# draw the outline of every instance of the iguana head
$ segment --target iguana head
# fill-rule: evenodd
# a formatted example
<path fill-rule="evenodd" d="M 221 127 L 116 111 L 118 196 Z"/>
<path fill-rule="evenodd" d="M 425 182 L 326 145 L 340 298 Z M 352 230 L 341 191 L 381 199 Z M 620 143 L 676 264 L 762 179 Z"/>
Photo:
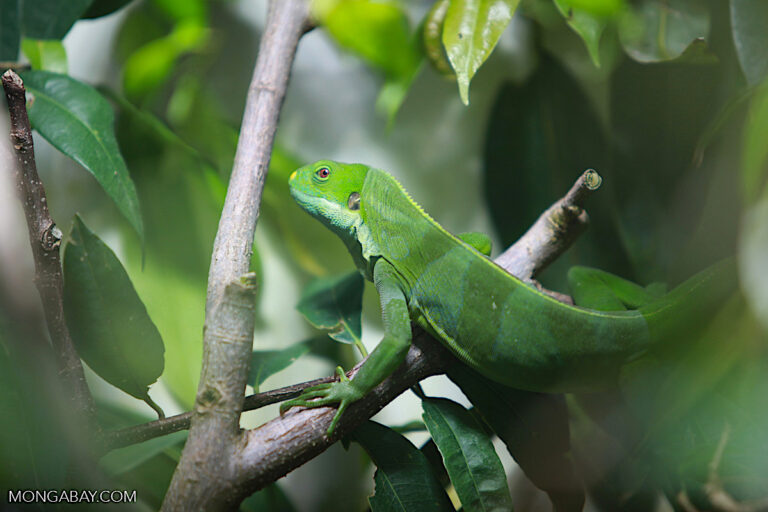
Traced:
<path fill-rule="evenodd" d="M 361 164 L 348 164 L 325 160 L 321 160 L 300 168 L 293 172 L 289 179 L 290 193 L 301 207 L 339 234 L 348 233 L 354 235 L 353 231 L 360 223 L 360 195 L 369 166 Z"/>

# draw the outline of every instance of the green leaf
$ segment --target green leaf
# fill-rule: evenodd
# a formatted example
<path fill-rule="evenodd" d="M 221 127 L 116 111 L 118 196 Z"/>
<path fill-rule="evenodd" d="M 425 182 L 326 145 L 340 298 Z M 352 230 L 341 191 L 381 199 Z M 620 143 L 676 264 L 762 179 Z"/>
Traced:
<path fill-rule="evenodd" d="M 132 470 L 158 455 L 163 453 L 173 456 L 183 445 L 187 437 L 188 432 L 184 431 L 180 431 L 158 437 L 133 445 L 113 450 L 103 457 L 99 462 L 100 467 L 110 476 L 118 475 Z"/>
<path fill-rule="evenodd" d="M 768 330 L 768 276 L 765 271 L 765 262 L 768 251 L 768 194 L 764 194 L 763 199 L 747 210 L 744 216 L 742 224 L 739 250 L 740 278 L 743 291 L 752 310 L 764 328 Z"/>
<path fill-rule="evenodd" d="M 62 39 L 74 24 L 88 8 L 93 0 L 19 0 L 21 12 L 22 28 L 24 36 L 33 39 Z"/>
<path fill-rule="evenodd" d="M 56 73 L 66 74 L 68 69 L 66 51 L 61 41 L 57 40 L 46 40 L 28 39 L 26 38 L 22 40 L 22 50 L 30 62 L 31 67 L 35 69 L 48 71 Z"/>
<path fill-rule="evenodd" d="M 584 10 L 575 7 L 573 0 L 554 0 L 554 2 L 560 12 L 564 17 L 569 26 L 578 34 L 585 43 L 591 59 L 596 67 L 600 67 L 599 42 L 609 20 Z"/>
<path fill-rule="evenodd" d="M 93 0 L 90 6 L 81 17 L 84 19 L 91 19 L 105 16 L 114 12 L 129 4 L 133 0 Z"/>
<path fill-rule="evenodd" d="M 269 377 L 288 367 L 300 357 L 309 352 L 310 348 L 309 344 L 305 342 L 300 342 L 280 350 L 271 350 L 255 351 L 252 353 L 251 366 L 248 382 L 254 389 L 257 393 L 261 384 Z"/>
<path fill-rule="evenodd" d="M 504 469 L 489 437 L 476 417 L 460 405 L 447 399 L 427 399 L 422 401 L 424 421 L 442 456 L 448 474 L 464 509 L 469 512 L 480 510 L 512 511 L 513 507 Z"/>
<path fill-rule="evenodd" d="M 0 60 L 5 61 L 16 61 L 18 57 L 20 37 L 19 8 L 19 4 L 18 0 L 0 0 Z"/>
<path fill-rule="evenodd" d="M 298 311 L 304 315 L 311 324 L 317 328 L 330 331 L 329 336 L 337 341 L 356 344 L 359 348 L 362 347 L 361 336 L 361 316 L 364 281 L 359 272 L 354 271 L 340 276 L 318 278 L 310 282 L 304 289 L 297 307 Z"/>
<path fill-rule="evenodd" d="M 735 46 L 741 67 L 749 83 L 754 86 L 768 76 L 768 29 L 768 3 L 764 0 L 731 0 L 730 5 L 732 32 Z"/>
<path fill-rule="evenodd" d="M 322 15 L 321 22 L 340 46 L 360 56 L 373 66 L 382 70 L 390 77 L 402 77 L 409 76 L 418 64 L 420 56 L 412 38 L 407 17 L 402 7 L 395 2 L 389 1 L 357 0 L 340 0 Z"/>
<path fill-rule="evenodd" d="M 748 116 L 744 132 L 744 139 L 742 153 L 742 179 L 744 196 L 749 200 L 754 200 L 759 196 L 768 176 L 768 146 L 765 142 L 766 134 L 768 134 L 768 81 L 756 90 L 750 102 Z"/>
<path fill-rule="evenodd" d="M 620 40 L 627 54 L 636 61 L 643 63 L 669 61 L 684 57 L 688 61 L 698 63 L 711 63 L 714 57 L 703 49 L 704 39 L 708 36 L 710 24 L 709 13 L 706 5 L 696 0 L 643 0 L 636 11 L 626 14 L 619 26 Z"/>
<path fill-rule="evenodd" d="M 372 421 L 368 421 L 355 430 L 352 435 L 368 454 L 377 468 L 374 478 L 375 484 L 375 494 L 369 498 L 372 512 L 409 511 L 417 512 L 440 511 L 450 511 L 454 510 L 447 496 L 432 470 L 431 465 L 423 454 L 406 438 L 388 427 Z"/>
<path fill-rule="evenodd" d="M 451 64 L 456 73 L 461 100 L 466 106 L 469 102 L 469 86 L 471 80 L 479 68 L 489 56 L 512 17 L 520 0 L 452 0 L 446 14 L 443 28 L 442 41 Z"/>
<path fill-rule="evenodd" d="M 29 103 L 29 116 L 32 126 L 51 144 L 90 171 L 143 240 L 144 232 L 136 190 L 120 152 L 114 134 L 114 114 L 108 102 L 90 86 L 66 76 L 44 71 L 28 71 L 21 74 L 26 87 L 33 96 Z"/>
<path fill-rule="evenodd" d="M 463 364 L 453 364 L 448 373 L 449 378 L 457 384 L 473 404 L 475 409 L 505 444 L 509 452 L 534 485 L 547 492 L 556 510 L 570 511 L 583 509 L 584 497 L 581 480 L 577 478 L 570 457 L 570 435 L 568 411 L 563 395 L 530 392 L 508 387 L 490 380 Z"/>
<path fill-rule="evenodd" d="M 91 369 L 107 381 L 126 392 L 152 405 L 148 395 L 148 388 L 162 373 L 164 365 L 164 349 L 161 337 L 134 288 L 121 263 L 110 249 L 76 216 L 64 254 L 64 301 L 67 323 L 79 354 Z"/>

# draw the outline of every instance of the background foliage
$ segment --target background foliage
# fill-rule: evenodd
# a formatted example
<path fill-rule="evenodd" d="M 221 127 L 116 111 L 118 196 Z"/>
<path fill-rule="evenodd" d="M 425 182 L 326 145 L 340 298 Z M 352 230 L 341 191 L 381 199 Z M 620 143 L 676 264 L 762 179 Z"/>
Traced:
<path fill-rule="evenodd" d="M 584 483 L 593 510 L 652 510 L 654 506 L 682 508 L 681 495 L 702 511 L 711 506 L 713 480 L 738 501 L 760 500 L 768 490 L 765 333 L 768 328 L 768 278 L 764 272 L 768 247 L 768 4 L 763 0 L 423 0 L 318 0 L 312 4 L 318 26 L 300 45 L 264 195 L 252 266 L 262 281 L 251 383 L 257 390 L 322 376 L 337 362 L 348 366 L 358 358 L 353 345 L 373 347 L 380 331 L 375 299 L 349 271 L 351 262 L 343 246 L 295 206 L 288 195 L 287 176 L 303 162 L 324 158 L 364 162 L 392 171 L 431 214 L 452 231 L 490 231 L 499 250 L 511 244 L 587 167 L 599 170 L 605 185 L 587 206 L 593 223 L 572 249 L 539 277 L 547 287 L 564 291 L 566 269 L 575 264 L 596 266 L 645 284 L 658 281 L 674 284 L 724 257 L 736 255 L 742 291 L 692 337 L 685 352 L 668 351 L 628 369 L 620 390 L 591 396 L 568 396 L 568 416 L 563 405 L 495 389 L 506 405 L 492 412 L 464 389 L 480 413 L 445 379 L 426 382 L 427 394 L 454 398 L 420 400 L 406 396 L 376 419 L 402 428 L 369 423 L 355 433 L 350 454 L 334 450 L 243 503 L 241 510 L 363 510 L 375 481 L 372 510 L 392 510 L 391 502 L 405 503 L 412 510 L 494 507 L 547 510 L 529 480 L 567 511 Z M 56 221 L 68 233 L 64 255 L 68 319 L 97 399 L 101 426 L 109 430 L 150 420 L 153 411 L 111 386 L 172 412 L 190 409 L 199 378 L 205 289 L 210 253 L 238 137 L 238 129 L 266 4 L 215 0 L 1 0 L 0 5 L 0 62 L 28 61 L 24 73 L 41 170 Z M 35 309 L 29 258 L 23 248 L 23 219 L 5 205 L 7 250 L 0 252 L 4 294 L 0 303 L 0 406 L 4 419 L 0 432 L 0 488 L 66 488 L 68 451 L 46 427 L 57 422 L 49 368 L 39 357 L 47 342 Z M 111 486 L 137 489 L 143 507 L 158 509 L 186 437 L 180 433 L 112 452 L 101 460 L 100 471 Z M 573 463 L 576 478 L 546 481 L 553 468 Z M 276 415 L 268 408 L 243 420 L 255 424 Z M 11 181 L 3 176 L 3 197 L 11 204 Z M 323 465 L 345 466 L 333 480 Z M 3 168 L 10 170 L 10 149 L 2 149 Z M 513 468 L 507 447 L 526 472 Z M 492 443 L 489 424 L 503 442 Z M 473 477 L 489 484 L 473 489 Z"/>

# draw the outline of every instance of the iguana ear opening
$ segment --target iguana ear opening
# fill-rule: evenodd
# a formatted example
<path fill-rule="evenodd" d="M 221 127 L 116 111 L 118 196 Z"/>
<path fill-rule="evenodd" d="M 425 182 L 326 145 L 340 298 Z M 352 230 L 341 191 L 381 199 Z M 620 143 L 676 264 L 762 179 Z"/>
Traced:
<path fill-rule="evenodd" d="M 357 192 L 352 192 L 349 197 L 348 200 L 348 208 L 353 211 L 361 209 L 360 208 L 360 194 Z"/>

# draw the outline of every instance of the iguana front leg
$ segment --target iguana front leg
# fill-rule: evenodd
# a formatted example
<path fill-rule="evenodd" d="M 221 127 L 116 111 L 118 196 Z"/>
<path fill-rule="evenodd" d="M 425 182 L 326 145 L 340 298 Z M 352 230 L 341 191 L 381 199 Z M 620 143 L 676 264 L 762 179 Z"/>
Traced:
<path fill-rule="evenodd" d="M 333 433 L 339 420 L 348 406 L 361 398 L 393 372 L 403 362 L 411 341 L 411 326 L 406 297 L 402 289 L 395 270 L 387 261 L 380 259 L 374 267 L 374 281 L 379 295 L 385 332 L 385 336 L 369 356 L 355 376 L 350 381 L 340 367 L 336 368 L 341 381 L 314 386 L 307 389 L 297 398 L 281 404 L 281 413 L 293 406 L 300 406 L 310 408 L 340 404 L 327 432 L 329 436 Z"/>

